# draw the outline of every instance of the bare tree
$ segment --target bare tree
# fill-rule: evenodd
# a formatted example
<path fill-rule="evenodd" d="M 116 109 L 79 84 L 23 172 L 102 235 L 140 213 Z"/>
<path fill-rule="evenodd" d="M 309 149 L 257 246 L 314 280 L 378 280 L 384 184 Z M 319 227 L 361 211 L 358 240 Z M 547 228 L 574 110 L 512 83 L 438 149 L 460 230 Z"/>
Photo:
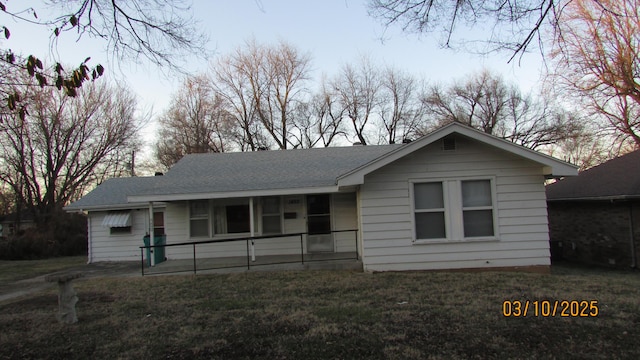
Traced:
<path fill-rule="evenodd" d="M 0 179 L 17 195 L 17 203 L 29 207 L 41 222 L 55 210 L 83 194 L 88 187 L 108 177 L 116 176 L 129 171 L 127 167 L 131 152 L 135 148 L 139 122 L 135 117 L 136 99 L 125 89 L 110 87 L 105 84 L 92 84 L 83 88 L 76 98 L 70 98 L 54 89 L 29 86 L 22 90 L 30 107 L 25 117 L 15 115 L 3 115 L 0 134 Z"/>
<path fill-rule="evenodd" d="M 294 121 L 294 126 L 298 135 L 294 135 L 297 142 L 294 146 L 310 148 L 320 145 L 324 147 L 328 147 L 340 136 L 347 136 L 342 124 L 345 117 L 345 109 L 338 103 L 336 94 L 330 87 L 325 78 L 323 78 L 320 91 L 312 96 L 307 102 L 301 102 L 298 107 Z"/>
<path fill-rule="evenodd" d="M 212 82 L 216 90 L 225 101 L 225 107 L 235 123 L 237 131 L 233 134 L 233 138 L 240 148 L 241 151 L 254 151 L 267 146 L 267 141 L 262 131 L 257 114 L 257 107 L 250 80 L 245 74 L 247 73 L 242 62 L 238 61 L 240 49 L 238 49 L 235 55 L 226 55 L 219 59 L 212 68 L 213 76 Z"/>
<path fill-rule="evenodd" d="M 581 128 L 558 107 L 554 105 L 549 99 L 535 99 L 530 95 L 523 95 L 515 86 L 506 84 L 502 78 L 487 71 L 484 71 L 476 75 L 469 77 L 467 81 L 456 83 L 447 89 L 437 86 L 432 87 L 425 96 L 424 101 L 428 108 L 427 112 L 434 122 L 422 130 L 423 134 L 433 128 L 451 122 L 459 122 L 530 148 L 535 149 L 550 145 L 562 139 L 574 136 Z"/>
<path fill-rule="evenodd" d="M 415 134 L 415 132 L 424 120 L 425 116 L 425 108 L 424 104 L 421 100 L 423 90 L 418 80 L 413 76 L 395 68 L 388 67 L 383 71 L 381 80 L 379 113 L 383 140 L 381 142 L 391 144 L 407 140 Z"/>
<path fill-rule="evenodd" d="M 238 120 L 242 123 L 247 138 L 257 134 L 253 125 L 254 118 L 260 121 L 262 127 L 279 149 L 286 149 L 290 143 L 290 131 L 293 125 L 292 116 L 298 102 L 303 100 L 305 90 L 305 83 L 308 79 L 310 62 L 309 56 L 301 53 L 291 45 L 281 42 L 275 46 L 262 45 L 250 40 L 244 47 L 237 49 L 234 53 L 218 62 L 214 71 L 227 100 L 231 103 Z"/>
<path fill-rule="evenodd" d="M 38 16 L 33 5 L 19 5 L 3 0 L 0 4 L 0 13 L 12 20 L 51 30 L 51 47 L 55 49 L 58 39 L 68 33 L 77 40 L 86 36 L 105 40 L 105 51 L 119 61 L 145 59 L 158 66 L 178 70 L 187 57 L 203 55 L 206 38 L 197 29 L 197 24 L 188 14 L 191 5 L 185 0 L 52 0 L 47 2 L 54 14 L 50 18 Z M 99 64 L 92 68 L 88 67 L 89 56 L 77 67 L 66 71 L 59 62 L 50 67 L 45 67 L 42 61 L 34 55 L 18 56 L 9 48 L 2 48 L 0 52 L 0 63 L 14 71 L 24 72 L 36 80 L 34 84 L 41 86 L 54 86 L 71 96 L 75 96 L 85 80 L 95 79 L 103 74 L 104 67 Z M 7 111 L 19 110 L 18 115 L 25 116 L 25 105 L 19 105 L 22 94 L 11 91 L 2 94 L 6 101 L 1 106 Z M 5 40 L 10 39 L 11 33 L 8 23 L 0 24 Z M 3 78 L 0 83 L 7 85 Z"/>
<path fill-rule="evenodd" d="M 596 2 L 585 0 L 574 0 L 566 6 L 560 18 L 559 26 L 562 36 L 558 38 L 552 56 L 556 66 L 554 78 L 575 99 L 586 106 L 595 114 L 602 116 L 605 120 L 605 127 L 610 129 L 623 140 L 628 139 L 640 147 L 640 46 L 640 0 L 600 0 Z"/>
<path fill-rule="evenodd" d="M 216 92 L 207 76 L 202 75 L 187 78 L 182 87 L 174 97 L 169 107 L 159 120 L 160 126 L 155 150 L 156 156 L 160 163 L 168 169 L 186 154 L 216 152 L 224 152 L 229 145 L 232 132 L 233 124 L 231 117 L 223 105 L 223 98 Z"/>
<path fill-rule="evenodd" d="M 358 65 L 345 64 L 333 82 L 333 87 L 336 92 L 340 106 L 345 109 L 345 113 L 351 124 L 353 133 L 362 145 L 368 145 L 367 134 L 370 125 L 370 121 L 374 116 L 380 100 L 380 92 L 381 84 L 379 71 L 371 62 L 367 57 L 362 57 Z"/>
<path fill-rule="evenodd" d="M 442 46 L 446 47 L 455 46 L 454 34 L 464 35 L 467 39 L 460 39 L 461 43 L 482 44 L 486 51 L 505 50 L 512 52 L 509 62 L 519 55 L 523 55 L 532 44 L 538 44 L 541 48 L 544 42 L 541 34 L 548 32 L 561 35 L 555 31 L 562 22 L 561 16 L 566 6 L 576 0 L 368 0 L 369 14 L 383 22 L 386 26 L 399 25 L 403 31 L 417 34 L 438 32 L 443 34 Z M 606 7 L 601 0 L 582 0 L 596 7 Z M 482 34 L 474 39 L 474 34 Z"/>

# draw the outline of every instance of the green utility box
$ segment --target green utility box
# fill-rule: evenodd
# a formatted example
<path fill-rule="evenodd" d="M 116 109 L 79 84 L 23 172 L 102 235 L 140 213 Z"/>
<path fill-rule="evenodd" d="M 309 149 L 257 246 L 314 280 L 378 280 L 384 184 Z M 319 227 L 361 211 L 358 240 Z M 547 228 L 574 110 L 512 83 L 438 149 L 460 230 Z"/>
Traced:
<path fill-rule="evenodd" d="M 153 246 L 159 246 L 161 247 L 148 248 L 144 249 L 146 250 L 145 256 L 147 266 L 151 266 L 151 252 L 154 256 L 154 263 L 158 264 L 166 260 L 165 255 L 165 249 L 162 245 L 166 245 L 166 235 L 159 235 L 154 237 Z M 150 235 L 145 235 L 144 238 L 144 246 L 150 246 Z"/>

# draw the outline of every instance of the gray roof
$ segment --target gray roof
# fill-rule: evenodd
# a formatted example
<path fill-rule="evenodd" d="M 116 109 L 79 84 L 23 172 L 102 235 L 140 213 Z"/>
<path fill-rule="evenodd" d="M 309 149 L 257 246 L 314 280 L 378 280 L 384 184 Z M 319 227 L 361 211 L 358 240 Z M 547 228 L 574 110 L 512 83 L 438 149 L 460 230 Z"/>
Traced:
<path fill-rule="evenodd" d="M 68 206 L 66 210 L 77 210 L 103 207 L 107 208 L 127 204 L 128 196 L 178 195 L 290 189 L 335 186 L 338 177 L 402 146 L 403 145 L 384 145 L 380 146 L 358 146 L 247 152 L 198 154 L 186 155 L 163 176 L 109 179 L 84 197 Z"/>
<path fill-rule="evenodd" d="M 108 179 L 99 185 L 93 190 L 80 199 L 65 207 L 65 210 L 71 211 L 86 210 L 95 208 L 114 209 L 131 206 L 126 200 L 129 195 L 135 194 L 152 185 L 157 179 L 157 177 L 128 177 L 126 178 L 114 178 Z"/>
<path fill-rule="evenodd" d="M 579 173 L 578 177 L 566 178 L 549 185 L 546 187 L 547 199 L 551 201 L 558 200 L 602 200 L 623 199 L 640 198 L 640 150 L 638 150 L 606 162 L 602 164 Z"/>
<path fill-rule="evenodd" d="M 225 153 L 203 154 L 194 154 L 185 156 L 165 175 L 163 180 L 141 191 L 139 195 L 164 194 L 183 194 L 283 189 L 316 187 L 336 185 L 337 177 L 395 149 L 401 145 L 387 145 L 383 146 L 363 146 L 316 148 L 310 149 Z"/>

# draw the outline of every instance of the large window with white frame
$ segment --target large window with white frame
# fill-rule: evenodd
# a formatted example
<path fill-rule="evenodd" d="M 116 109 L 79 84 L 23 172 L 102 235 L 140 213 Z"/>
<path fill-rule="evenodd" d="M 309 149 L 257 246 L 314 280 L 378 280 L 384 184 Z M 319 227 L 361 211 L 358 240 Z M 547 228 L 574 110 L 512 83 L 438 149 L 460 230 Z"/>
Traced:
<path fill-rule="evenodd" d="M 473 240 L 478 239 L 492 239 L 496 238 L 495 221 L 495 199 L 493 180 L 484 178 L 478 179 L 448 179 L 436 181 L 413 181 L 412 185 L 414 240 L 418 242 Z"/>

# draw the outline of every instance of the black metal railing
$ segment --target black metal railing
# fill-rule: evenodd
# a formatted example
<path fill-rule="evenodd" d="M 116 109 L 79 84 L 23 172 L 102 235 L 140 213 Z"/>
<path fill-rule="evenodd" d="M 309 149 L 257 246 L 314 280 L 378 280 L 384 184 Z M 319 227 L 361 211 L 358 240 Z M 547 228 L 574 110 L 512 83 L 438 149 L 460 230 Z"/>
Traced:
<path fill-rule="evenodd" d="M 304 247 L 304 240 L 308 233 L 297 233 L 277 235 L 270 235 L 224 239 L 216 239 L 201 241 L 192 241 L 166 244 L 165 241 L 150 243 L 147 235 L 145 238 L 145 246 L 140 246 L 141 264 L 141 270 L 143 277 L 145 274 L 145 264 L 151 266 L 150 256 L 156 256 L 156 251 L 160 252 L 164 255 L 166 252 L 166 248 L 183 247 L 192 247 L 192 266 L 172 269 L 168 266 L 166 271 L 154 271 L 150 274 L 161 274 L 185 272 L 192 272 L 195 274 L 199 271 L 246 267 L 248 271 L 253 267 L 259 266 L 298 263 L 338 260 L 359 260 L 360 256 L 358 248 L 358 229 L 352 229 L 350 230 L 340 230 L 332 231 L 331 234 L 352 232 L 354 235 L 354 252 L 337 253 L 315 254 L 305 254 Z M 240 242 L 242 241 L 246 242 L 246 264 L 229 264 L 220 266 L 208 267 L 198 267 L 197 247 L 210 244 L 218 244 L 234 242 Z M 275 261 L 264 261 L 256 264 L 252 264 L 252 258 L 256 255 L 253 251 L 256 242 L 265 242 L 271 240 L 285 238 L 295 238 L 299 236 L 300 247 L 300 251 L 299 255 L 293 254 L 281 254 L 292 258 L 296 258 L 299 260 Z M 225 257 L 214 257 L 205 259 L 209 260 L 218 260 L 225 259 Z M 340 254 L 350 254 L 354 253 L 354 256 L 340 257 Z M 190 259 L 171 260 L 174 261 L 184 261 Z M 263 254 L 262 257 L 268 257 Z"/>

